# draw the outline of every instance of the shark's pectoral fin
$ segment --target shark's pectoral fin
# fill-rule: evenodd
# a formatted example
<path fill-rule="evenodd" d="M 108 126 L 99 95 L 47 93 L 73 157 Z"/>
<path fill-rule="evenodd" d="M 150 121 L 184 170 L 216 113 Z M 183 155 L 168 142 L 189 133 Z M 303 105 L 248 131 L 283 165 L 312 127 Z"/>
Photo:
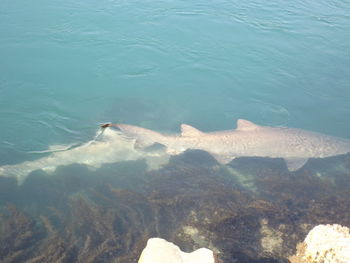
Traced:
<path fill-rule="evenodd" d="M 286 158 L 284 159 L 287 165 L 287 167 L 289 171 L 295 171 L 299 169 L 305 165 L 305 164 L 308 160 L 308 158 Z"/>
<path fill-rule="evenodd" d="M 227 164 L 231 162 L 235 157 L 225 155 L 213 154 L 212 155 L 219 163 L 223 164 Z"/>

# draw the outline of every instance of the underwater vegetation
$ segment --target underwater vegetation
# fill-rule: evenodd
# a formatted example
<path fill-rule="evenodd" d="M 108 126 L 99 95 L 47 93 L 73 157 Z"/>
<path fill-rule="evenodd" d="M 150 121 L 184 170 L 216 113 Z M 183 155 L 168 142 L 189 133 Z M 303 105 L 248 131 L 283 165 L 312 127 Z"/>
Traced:
<path fill-rule="evenodd" d="M 105 165 L 95 171 L 90 171 L 83 165 L 71 165 L 58 168 L 51 176 L 42 171 L 33 172 L 22 185 L 18 186 L 14 179 L 0 177 L 0 258 L 2 263 L 17 262 L 37 263 L 42 262 L 112 262 L 129 263 L 137 261 L 149 238 L 160 237 L 176 244 L 184 251 L 191 251 L 205 246 L 214 252 L 219 263 L 263 263 L 286 262 L 296 251 L 296 247 L 313 227 L 320 224 L 338 224 L 350 227 L 350 156 L 346 155 L 324 159 L 312 159 L 299 171 L 290 173 L 282 159 L 250 158 L 235 159 L 227 166 L 221 165 L 207 153 L 202 151 L 188 151 L 182 154 L 171 158 L 169 164 L 158 170 L 148 172 L 144 161 L 129 161 Z"/>

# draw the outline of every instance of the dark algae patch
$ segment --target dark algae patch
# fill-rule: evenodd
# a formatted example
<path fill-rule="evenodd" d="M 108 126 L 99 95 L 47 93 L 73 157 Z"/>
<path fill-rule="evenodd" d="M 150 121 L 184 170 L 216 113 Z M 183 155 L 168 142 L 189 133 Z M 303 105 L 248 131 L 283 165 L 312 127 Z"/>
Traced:
<path fill-rule="evenodd" d="M 179 245 L 183 251 L 192 251 L 203 246 L 215 251 L 218 263 L 263 263 L 288 262 L 287 258 L 295 253 L 297 243 L 301 242 L 314 226 L 320 224 L 339 224 L 350 227 L 350 159 L 349 155 L 319 160 L 311 160 L 299 172 L 289 173 L 281 159 L 243 158 L 234 160 L 227 166 L 221 166 L 205 151 L 188 151 L 181 155 L 172 157 L 169 164 L 157 171 L 147 171 L 145 163 L 141 161 L 123 162 L 104 166 L 94 172 L 81 165 L 61 166 L 52 176 L 40 171 L 32 173 L 22 185 L 17 186 L 12 179 L 0 178 L 1 213 L 0 218 L 0 257 L 2 263 L 17 262 L 37 263 L 42 262 L 110 262 L 135 263 L 150 237 L 160 237 Z"/>

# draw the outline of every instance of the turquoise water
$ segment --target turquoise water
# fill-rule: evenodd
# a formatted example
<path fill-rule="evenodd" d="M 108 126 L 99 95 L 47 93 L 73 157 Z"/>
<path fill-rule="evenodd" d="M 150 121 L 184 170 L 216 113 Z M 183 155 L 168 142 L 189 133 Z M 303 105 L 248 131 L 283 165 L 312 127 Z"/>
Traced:
<path fill-rule="evenodd" d="M 46 149 L 49 145 L 82 142 L 91 139 L 99 124 L 107 121 L 131 123 L 155 129 L 176 132 L 180 123 L 188 123 L 204 130 L 234 129 L 236 118 L 245 118 L 263 125 L 281 125 L 312 130 L 342 137 L 350 138 L 350 88 L 350 43 L 350 5 L 348 1 L 258 1 L 69 1 L 46 1 L 26 2 L 14 0 L 3 0 L 0 4 L 0 118 L 1 122 L 0 149 L 3 163 L 15 163 L 30 157 L 22 152 Z"/>
<path fill-rule="evenodd" d="M 350 139 L 350 2 L 345 0 L 267 1 L 257 0 L 177 1 L 89 0 L 34 1 L 0 0 L 0 172 L 9 170 L 12 177 L 24 177 L 33 172 L 22 185 L 0 175 L 0 261 L 9 262 L 79 262 L 135 262 L 148 237 L 158 236 L 170 239 L 188 251 L 204 246 L 221 251 L 220 258 L 226 263 L 281 262 L 294 253 L 296 243 L 301 241 L 315 224 L 334 223 L 350 226 L 349 207 L 350 168 L 349 155 L 325 160 L 312 160 L 294 175 L 288 172 L 282 160 L 241 159 L 223 167 L 205 153 L 191 152 L 174 157 L 164 169 L 148 172 L 143 161 L 116 162 L 120 156 L 119 149 L 111 152 L 99 148 L 104 141 L 95 144 L 96 153 L 85 151 L 83 146 L 57 154 L 54 165 L 71 165 L 52 170 L 48 148 L 62 149 L 92 141 L 102 122 L 118 122 L 132 124 L 164 132 L 179 132 L 180 123 L 190 124 L 204 131 L 209 131 L 235 128 L 237 118 L 244 118 L 261 125 L 295 127 Z M 260 239 L 266 227 L 270 227 L 285 243 L 266 255 Z M 190 240 L 182 226 L 196 227 L 200 235 Z M 35 171 L 45 165 L 49 169 Z"/>

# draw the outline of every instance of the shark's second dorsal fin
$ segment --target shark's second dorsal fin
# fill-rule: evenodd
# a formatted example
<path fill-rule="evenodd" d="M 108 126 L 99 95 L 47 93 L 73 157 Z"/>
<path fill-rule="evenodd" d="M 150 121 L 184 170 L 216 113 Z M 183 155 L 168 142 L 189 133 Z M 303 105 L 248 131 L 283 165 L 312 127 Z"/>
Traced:
<path fill-rule="evenodd" d="M 258 125 L 257 125 L 250 121 L 242 119 L 238 119 L 237 122 L 237 126 L 236 130 L 245 131 L 250 131 L 257 130 L 261 127 Z"/>
<path fill-rule="evenodd" d="M 189 125 L 185 124 L 181 124 L 181 136 L 182 136 L 192 137 L 197 136 L 205 134 L 201 131 Z"/>

